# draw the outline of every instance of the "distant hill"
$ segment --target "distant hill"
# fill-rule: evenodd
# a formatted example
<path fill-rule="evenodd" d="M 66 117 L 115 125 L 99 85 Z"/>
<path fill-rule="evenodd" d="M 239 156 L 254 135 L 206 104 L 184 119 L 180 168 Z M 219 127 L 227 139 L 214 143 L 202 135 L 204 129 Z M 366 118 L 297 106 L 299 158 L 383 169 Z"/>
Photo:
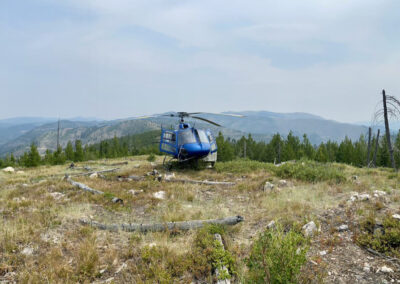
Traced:
<path fill-rule="evenodd" d="M 235 139 L 251 133 L 254 139 L 268 141 L 275 132 L 285 136 L 291 131 L 299 137 L 306 133 L 313 144 L 318 144 L 322 141 L 332 140 L 340 141 L 346 136 L 352 139 L 358 139 L 361 134 L 365 134 L 368 130 L 365 126 L 341 123 L 310 114 L 304 113 L 277 113 L 265 111 L 247 111 L 243 112 L 229 112 L 246 116 L 242 118 L 207 114 L 200 115 L 225 126 L 221 128 L 199 121 L 193 120 L 187 120 L 198 127 L 211 129 L 216 135 L 220 131 L 227 137 Z M 174 127 L 178 122 L 176 118 L 156 118 L 139 120 L 133 119 L 123 119 L 108 121 L 91 121 L 81 118 L 82 121 L 61 121 L 61 129 L 60 142 L 63 147 L 70 141 L 78 139 L 82 140 L 83 144 L 93 144 L 115 136 L 119 137 L 159 129 L 162 124 L 165 128 Z M 56 146 L 57 132 L 57 121 L 53 119 L 50 123 L 44 123 L 45 119 L 30 120 L 25 118 L 16 118 L 9 122 L 8 127 L 1 128 L 8 123 L 0 120 L 0 138 L 7 134 L 13 132 L 4 143 L 0 143 L 0 157 L 12 152 L 17 156 L 26 151 L 32 142 L 36 143 L 41 153 L 48 149 L 54 150 Z"/>

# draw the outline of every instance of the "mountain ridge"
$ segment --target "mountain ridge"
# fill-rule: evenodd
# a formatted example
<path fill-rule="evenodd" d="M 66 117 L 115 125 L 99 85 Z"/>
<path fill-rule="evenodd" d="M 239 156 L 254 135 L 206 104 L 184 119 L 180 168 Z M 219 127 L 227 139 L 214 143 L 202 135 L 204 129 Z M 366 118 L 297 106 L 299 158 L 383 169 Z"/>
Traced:
<path fill-rule="evenodd" d="M 214 121 L 224 126 L 219 128 L 212 125 L 190 119 L 186 120 L 200 128 L 210 128 L 216 136 L 220 130 L 224 135 L 233 139 L 237 139 L 244 135 L 252 134 L 254 139 L 267 141 L 276 133 L 286 136 L 290 131 L 298 137 L 307 134 L 313 145 L 330 140 L 341 141 L 347 136 L 352 139 L 358 139 L 360 135 L 367 132 L 367 127 L 347 123 L 343 123 L 332 120 L 328 120 L 316 115 L 301 112 L 287 113 L 278 113 L 267 111 L 232 111 L 223 113 L 240 114 L 246 116 L 241 118 L 205 113 L 200 116 Z M 163 117 L 139 119 L 130 118 L 126 119 L 82 121 L 61 120 L 60 143 L 64 148 L 68 141 L 81 140 L 83 144 L 93 144 L 105 139 L 109 139 L 115 136 L 119 137 L 159 129 L 162 125 L 166 127 L 175 126 L 178 122 L 177 118 Z M 57 138 L 57 120 L 47 123 L 45 118 L 41 118 L 43 123 L 34 118 L 29 127 L 21 127 L 25 124 L 16 124 L 19 118 L 13 118 L 14 125 L 10 127 L 16 131 L 13 135 L 8 136 L 9 140 L 5 141 L 1 126 L 5 124 L 4 120 L 0 120 L 0 143 L 0 157 L 12 152 L 18 156 L 28 149 L 32 142 L 36 143 L 42 154 L 46 149 L 55 150 Z M 24 128 L 18 132 L 18 127 Z M 20 119 L 21 123 L 27 120 Z"/>

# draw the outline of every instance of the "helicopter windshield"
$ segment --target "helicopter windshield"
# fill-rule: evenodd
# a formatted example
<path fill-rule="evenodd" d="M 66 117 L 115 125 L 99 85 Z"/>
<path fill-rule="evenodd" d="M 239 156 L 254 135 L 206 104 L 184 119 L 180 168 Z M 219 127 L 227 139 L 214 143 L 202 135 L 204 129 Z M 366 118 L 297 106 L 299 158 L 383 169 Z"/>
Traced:
<path fill-rule="evenodd" d="M 190 130 L 186 130 L 184 131 L 180 131 L 179 134 L 179 143 L 180 145 L 184 144 L 195 143 L 197 142 L 193 132 Z"/>
<path fill-rule="evenodd" d="M 200 129 L 196 130 L 199 137 L 200 142 L 203 143 L 209 143 L 210 141 L 208 139 L 206 134 L 204 130 L 198 130 Z"/>

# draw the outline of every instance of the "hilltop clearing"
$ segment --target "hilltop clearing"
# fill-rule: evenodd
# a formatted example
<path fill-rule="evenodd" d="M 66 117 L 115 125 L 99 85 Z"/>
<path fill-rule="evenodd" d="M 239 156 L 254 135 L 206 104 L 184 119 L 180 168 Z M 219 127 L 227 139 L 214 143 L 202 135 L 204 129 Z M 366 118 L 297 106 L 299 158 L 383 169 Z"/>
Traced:
<path fill-rule="evenodd" d="M 283 277 L 282 282 L 373 283 L 397 282 L 400 277 L 400 204 L 399 175 L 387 169 L 362 169 L 340 164 L 321 164 L 307 161 L 291 162 L 278 166 L 272 164 L 242 160 L 215 164 L 217 168 L 199 170 L 177 169 L 171 174 L 164 171 L 159 157 L 155 162 L 148 162 L 146 156 L 119 159 L 91 161 L 78 164 L 72 170 L 66 165 L 41 167 L 30 169 L 17 169 L 13 172 L 0 171 L 0 281 L 41 283 L 46 282 L 94 282 L 98 283 L 157 282 L 208 283 L 229 277 L 234 282 L 279 281 L 276 277 Z M 195 230 L 182 230 L 175 228 L 159 232 L 133 232 L 103 230 L 89 226 L 91 222 L 106 224 L 145 224 L 226 218 L 231 216 L 242 216 L 245 220 L 235 225 L 209 225 Z M 73 185 L 64 177 L 66 173 L 75 181 L 102 193 L 92 194 Z M 188 183 L 181 180 L 226 182 L 218 184 L 195 182 Z M 217 232 L 222 238 L 222 246 L 214 236 Z M 89 225 L 81 224 L 80 219 L 87 220 Z"/>

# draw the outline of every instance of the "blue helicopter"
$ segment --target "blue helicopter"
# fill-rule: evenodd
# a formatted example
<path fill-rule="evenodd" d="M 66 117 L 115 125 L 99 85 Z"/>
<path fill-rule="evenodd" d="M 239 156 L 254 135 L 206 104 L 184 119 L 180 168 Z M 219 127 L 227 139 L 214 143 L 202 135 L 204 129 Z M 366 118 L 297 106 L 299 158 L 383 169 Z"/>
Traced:
<path fill-rule="evenodd" d="M 179 162 L 197 161 L 202 160 L 210 163 L 213 167 L 217 159 L 217 146 L 216 141 L 212 133 L 209 129 L 205 130 L 193 127 L 184 121 L 185 118 L 191 118 L 201 120 L 216 126 L 220 127 L 221 125 L 205 118 L 197 116 L 199 114 L 207 114 L 202 112 L 189 113 L 185 112 L 174 113 L 152 116 L 145 116 L 140 118 L 164 117 L 179 118 L 179 124 L 176 130 L 169 130 L 161 127 L 161 136 L 159 144 L 159 150 L 166 154 L 163 163 L 165 167 L 170 167 L 172 160 L 176 160 Z M 243 117 L 242 115 L 234 114 L 219 114 L 211 113 L 214 115 L 218 115 L 238 117 Z"/>

